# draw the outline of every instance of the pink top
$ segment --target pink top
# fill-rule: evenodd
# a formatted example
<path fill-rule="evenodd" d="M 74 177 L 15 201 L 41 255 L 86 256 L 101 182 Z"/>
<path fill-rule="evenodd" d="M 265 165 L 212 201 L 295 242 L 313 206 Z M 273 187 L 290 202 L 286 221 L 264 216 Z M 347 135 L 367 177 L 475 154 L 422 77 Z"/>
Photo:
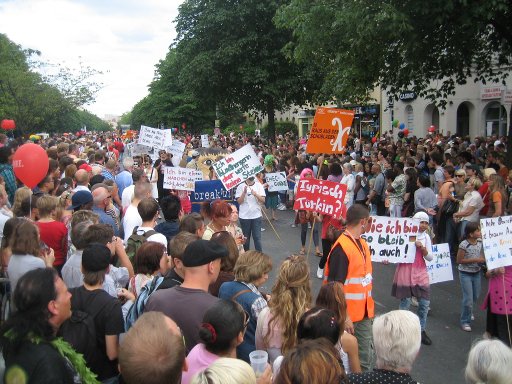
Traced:
<path fill-rule="evenodd" d="M 482 305 L 482 309 L 487 309 L 489 304 L 492 313 L 501 315 L 510 314 L 512 313 L 512 266 L 505 266 L 505 275 L 495 275 L 489 279 L 488 292 L 486 297 Z"/>
<path fill-rule="evenodd" d="M 218 359 L 219 359 L 219 356 L 214 354 L 207 351 L 204 344 L 199 343 L 191 350 L 186 359 L 188 367 L 187 371 L 182 373 L 182 384 L 189 384 L 195 374 L 205 369 Z"/>

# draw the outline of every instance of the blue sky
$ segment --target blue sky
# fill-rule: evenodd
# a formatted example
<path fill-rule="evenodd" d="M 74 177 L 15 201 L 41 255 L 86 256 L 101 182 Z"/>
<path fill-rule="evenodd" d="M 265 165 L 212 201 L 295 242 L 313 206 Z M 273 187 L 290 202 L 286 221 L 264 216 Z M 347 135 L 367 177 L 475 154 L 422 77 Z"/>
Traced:
<path fill-rule="evenodd" d="M 154 74 L 154 65 L 165 56 L 176 35 L 173 21 L 178 13 L 178 7 L 184 0 L 5 0 L 0 0 L 0 31 L 22 47 L 36 49 L 42 52 L 42 59 L 54 63 L 60 63 L 70 67 L 77 67 L 80 59 L 83 63 L 103 72 L 99 79 L 105 85 L 96 98 L 96 103 L 85 107 L 102 118 L 106 114 L 119 115 L 130 110 L 134 104 L 147 94 L 147 87 Z"/>

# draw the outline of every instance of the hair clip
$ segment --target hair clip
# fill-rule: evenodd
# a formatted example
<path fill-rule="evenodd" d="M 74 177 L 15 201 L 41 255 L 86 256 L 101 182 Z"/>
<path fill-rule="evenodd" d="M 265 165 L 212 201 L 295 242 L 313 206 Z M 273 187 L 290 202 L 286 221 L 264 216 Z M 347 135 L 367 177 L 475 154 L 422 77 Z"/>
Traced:
<path fill-rule="evenodd" d="M 217 336 L 216 332 L 213 326 L 209 323 L 203 323 L 202 322 L 201 327 L 206 329 L 211 333 L 212 337 L 211 343 L 215 343 Z"/>
<path fill-rule="evenodd" d="M 335 317 L 331 317 L 330 322 L 330 326 L 333 327 L 335 326 L 336 321 Z"/>

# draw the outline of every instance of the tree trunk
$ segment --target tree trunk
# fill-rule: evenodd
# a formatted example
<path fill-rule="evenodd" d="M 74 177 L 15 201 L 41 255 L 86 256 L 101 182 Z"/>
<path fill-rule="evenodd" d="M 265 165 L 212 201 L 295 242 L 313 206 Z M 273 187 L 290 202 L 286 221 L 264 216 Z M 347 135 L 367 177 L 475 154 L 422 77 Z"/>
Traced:
<path fill-rule="evenodd" d="M 267 100 L 267 104 L 268 126 L 268 139 L 273 143 L 275 143 L 275 114 L 273 98 L 269 97 Z"/>

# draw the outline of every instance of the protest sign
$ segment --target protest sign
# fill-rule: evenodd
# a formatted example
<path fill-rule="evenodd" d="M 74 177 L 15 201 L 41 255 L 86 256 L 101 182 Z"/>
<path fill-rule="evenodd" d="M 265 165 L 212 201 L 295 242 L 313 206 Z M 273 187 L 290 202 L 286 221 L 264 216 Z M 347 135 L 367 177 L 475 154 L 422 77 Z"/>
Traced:
<path fill-rule="evenodd" d="M 260 129 L 256 129 L 255 132 L 255 136 L 260 136 L 261 132 Z"/>
<path fill-rule="evenodd" d="M 167 147 L 172 145 L 172 135 L 170 129 L 166 129 L 162 130 L 141 125 L 141 127 L 139 135 L 138 144 L 147 146 L 158 149 L 164 149 Z"/>
<path fill-rule="evenodd" d="M 285 172 L 279 172 L 275 173 L 266 173 L 265 176 L 265 181 L 268 185 L 268 190 L 269 192 L 280 191 L 287 191 L 288 189 L 288 185 Z"/>
<path fill-rule="evenodd" d="M 512 265 L 512 216 L 503 216 L 499 217 L 480 219 L 483 248 L 487 266 L 489 270 L 501 267 Z"/>
<path fill-rule="evenodd" d="M 258 158 L 251 145 L 248 144 L 231 154 L 227 155 L 222 159 L 212 164 L 218 176 L 227 190 L 231 189 L 243 182 L 248 178 L 255 175 L 263 170 L 263 168 Z"/>
<path fill-rule="evenodd" d="M 178 140 L 173 140 L 171 145 L 165 148 L 165 150 L 173 155 L 172 159 L 171 159 L 174 166 L 179 166 L 180 163 L 184 152 L 186 147 L 185 143 L 182 142 Z"/>
<path fill-rule="evenodd" d="M 203 181 L 204 177 L 203 176 L 203 172 L 199 170 L 192 169 L 193 171 L 194 180 L 197 181 Z"/>
<path fill-rule="evenodd" d="M 297 186 L 297 192 L 295 197 L 294 210 L 300 210 L 313 211 L 338 218 L 342 216 L 343 208 L 343 201 L 346 193 L 347 185 L 324 180 L 303 178 L 298 181 Z"/>
<path fill-rule="evenodd" d="M 201 208 L 201 203 L 204 201 L 212 201 L 218 199 L 225 200 L 230 203 L 234 203 L 234 194 L 232 190 L 226 190 L 220 180 L 213 180 L 209 181 L 196 181 L 195 186 L 195 190 L 190 194 L 190 198 L 192 205 L 192 212 L 199 212 Z"/>
<path fill-rule="evenodd" d="M 306 153 L 344 153 L 354 116 L 354 111 L 331 108 L 318 107 L 316 111 L 312 127 L 309 136 L 306 149 Z"/>
<path fill-rule="evenodd" d="M 163 175 L 164 175 L 163 188 L 168 189 L 174 189 L 181 190 L 194 191 L 197 171 L 193 169 L 177 167 L 163 167 L 164 170 Z"/>
<path fill-rule="evenodd" d="M 448 281 L 453 281 L 453 276 L 452 265 L 450 253 L 449 244 L 447 243 L 441 243 L 443 244 L 432 245 L 433 260 L 429 261 L 426 261 L 427 271 L 429 275 L 430 283 L 431 284 Z"/>
<path fill-rule="evenodd" d="M 397 218 L 389 217 L 374 216 L 370 217 L 363 236 L 366 240 L 371 250 L 372 261 L 379 262 L 386 260 L 390 263 L 414 263 L 416 248 L 415 243 L 419 228 L 420 221 L 407 218 Z"/>
<path fill-rule="evenodd" d="M 149 146 L 139 144 L 135 143 L 132 143 L 131 150 L 131 156 L 143 155 L 145 154 L 150 155 L 154 153 L 154 148 Z"/>
<path fill-rule="evenodd" d="M 204 148 L 209 148 L 209 141 L 208 134 L 201 134 L 201 146 Z"/>

